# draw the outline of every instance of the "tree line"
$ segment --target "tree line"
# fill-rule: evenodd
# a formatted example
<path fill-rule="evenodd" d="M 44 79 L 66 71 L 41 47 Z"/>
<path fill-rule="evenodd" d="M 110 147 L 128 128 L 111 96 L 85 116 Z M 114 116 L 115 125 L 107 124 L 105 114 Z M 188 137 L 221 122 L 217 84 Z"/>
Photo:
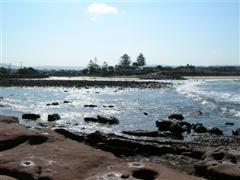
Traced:
<path fill-rule="evenodd" d="M 103 62 L 102 66 L 98 65 L 97 60 L 97 58 L 93 59 L 95 60 L 90 60 L 88 65 L 87 69 L 84 70 L 87 72 L 84 72 L 89 74 L 94 73 L 100 73 L 112 72 L 116 71 L 116 69 L 124 71 L 125 70 L 126 72 L 127 68 L 129 71 L 130 69 L 135 70 L 141 69 L 145 64 L 146 66 L 146 59 L 142 53 L 141 53 L 137 56 L 136 61 L 132 62 L 130 56 L 127 54 L 122 55 L 118 64 L 114 66 L 109 66 L 107 62 Z"/>

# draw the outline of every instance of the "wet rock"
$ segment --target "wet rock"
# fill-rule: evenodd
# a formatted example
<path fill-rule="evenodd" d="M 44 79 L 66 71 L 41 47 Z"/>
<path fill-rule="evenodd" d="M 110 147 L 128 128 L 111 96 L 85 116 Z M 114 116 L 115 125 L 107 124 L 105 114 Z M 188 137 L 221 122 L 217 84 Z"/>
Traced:
<path fill-rule="evenodd" d="M 22 120 L 23 119 L 36 120 L 41 117 L 40 116 L 39 114 L 23 114 L 22 116 Z"/>
<path fill-rule="evenodd" d="M 172 123 L 172 121 L 168 120 L 164 120 L 160 119 L 156 121 L 156 127 L 158 127 L 158 130 L 161 131 L 169 131 L 169 129 Z"/>
<path fill-rule="evenodd" d="M 177 122 L 173 122 L 170 126 L 169 131 L 174 135 L 178 137 L 182 138 L 182 134 L 184 131 L 184 130 L 181 125 Z"/>
<path fill-rule="evenodd" d="M 182 115 L 183 114 L 173 114 L 169 116 L 168 119 L 173 119 L 182 121 L 184 118 Z"/>
<path fill-rule="evenodd" d="M 210 179 L 227 180 L 235 180 L 240 179 L 240 169 L 239 156 L 239 152 L 235 151 L 232 150 L 228 148 L 219 147 L 217 148 L 209 148 L 206 152 L 202 157 L 202 161 L 199 162 L 194 165 L 195 170 L 196 174 L 202 176 L 206 177 Z"/>
<path fill-rule="evenodd" d="M 48 117 L 48 121 L 54 121 L 62 119 L 61 118 L 59 114 L 55 113 L 56 114 L 49 114 Z"/>
<path fill-rule="evenodd" d="M 207 132 L 213 134 L 219 135 L 223 135 L 223 133 L 219 128 L 215 127 L 212 127 L 208 129 Z"/>
<path fill-rule="evenodd" d="M 206 133 L 207 132 L 207 128 L 205 127 L 201 124 L 195 124 L 197 125 L 193 126 L 194 131 L 198 133 Z"/>
<path fill-rule="evenodd" d="M 8 123 L 6 124 L 14 123 L 18 123 L 19 122 L 17 117 L 10 116 L 6 116 L 0 115 L 0 123 Z"/>
<path fill-rule="evenodd" d="M 72 103 L 70 101 L 64 100 L 63 102 L 64 104 L 68 103 Z"/>
<path fill-rule="evenodd" d="M 57 102 L 53 102 L 52 105 L 55 106 L 59 105 L 59 103 Z"/>
<path fill-rule="evenodd" d="M 92 107 L 93 108 L 98 106 L 96 105 L 91 104 L 89 105 L 84 105 L 84 107 Z"/>
<path fill-rule="evenodd" d="M 98 119 L 96 118 L 90 117 L 86 117 L 85 116 L 84 121 L 89 122 L 98 122 Z"/>
<path fill-rule="evenodd" d="M 199 110 L 200 111 L 196 111 L 191 113 L 190 114 L 194 116 L 199 116 L 203 115 L 203 112 Z"/>
<path fill-rule="evenodd" d="M 94 122 L 106 124 L 119 124 L 119 120 L 115 117 L 108 117 L 110 118 L 98 115 L 97 118 L 91 117 L 86 117 L 85 116 L 84 121 L 89 122 Z"/>
<path fill-rule="evenodd" d="M 160 134 L 159 131 L 155 131 L 141 130 L 134 130 L 132 131 L 122 131 L 123 134 L 131 135 L 136 136 L 144 136 L 151 137 L 155 137 L 164 136 Z"/>
<path fill-rule="evenodd" d="M 103 123 L 114 124 L 119 124 L 119 120 L 115 117 L 112 117 L 112 116 L 108 118 L 109 117 L 106 117 L 98 115 L 97 118 L 99 123 Z"/>
<path fill-rule="evenodd" d="M 233 126 L 235 124 L 232 122 L 225 122 L 225 125 L 228 125 Z"/>
<path fill-rule="evenodd" d="M 238 128 L 232 131 L 232 135 L 237 136 L 239 136 L 240 134 L 240 128 Z"/>

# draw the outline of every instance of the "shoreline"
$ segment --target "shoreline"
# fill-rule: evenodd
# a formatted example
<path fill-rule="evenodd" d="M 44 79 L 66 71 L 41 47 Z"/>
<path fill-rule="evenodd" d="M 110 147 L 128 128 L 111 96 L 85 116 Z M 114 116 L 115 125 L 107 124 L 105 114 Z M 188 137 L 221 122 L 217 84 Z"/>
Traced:
<path fill-rule="evenodd" d="M 164 88 L 168 87 L 172 85 L 173 84 L 165 82 L 145 81 L 144 82 L 138 81 L 106 81 L 100 80 L 102 81 L 96 80 L 98 81 L 86 80 L 31 80 L 11 79 L 0 79 L 0 87 L 9 87 L 13 86 L 20 87 L 67 87 L 76 87 L 80 88 L 85 87 L 85 88 L 92 87 L 111 87 L 132 88 Z"/>
<path fill-rule="evenodd" d="M 214 79 L 219 80 L 240 80 L 240 76 L 182 76 L 188 80 L 216 80 Z"/>

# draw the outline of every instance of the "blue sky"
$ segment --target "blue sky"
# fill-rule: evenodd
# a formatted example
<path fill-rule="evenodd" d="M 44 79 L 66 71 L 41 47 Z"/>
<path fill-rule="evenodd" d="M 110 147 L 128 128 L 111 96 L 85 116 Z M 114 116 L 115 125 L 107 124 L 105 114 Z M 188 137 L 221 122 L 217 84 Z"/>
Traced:
<path fill-rule="evenodd" d="M 227 1 L 223 2 L 205 1 L 197 1 L 193 2 L 189 1 L 182 2 L 178 1 L 132 2 L 96 1 L 92 2 L 84 1 L 61 2 L 47 1 L 43 2 L 37 1 L 17 1 L 3 0 L 2 5 L 2 58 L 1 62 L 19 65 L 22 61 L 24 66 L 45 65 L 86 66 L 91 59 L 98 58 L 98 63 L 101 64 L 105 61 L 112 65 L 118 64 L 120 56 L 127 52 L 133 62 L 141 51 L 145 56 L 148 64 L 179 65 L 193 64 L 194 65 L 225 65 L 240 64 L 239 56 L 239 1 Z"/>

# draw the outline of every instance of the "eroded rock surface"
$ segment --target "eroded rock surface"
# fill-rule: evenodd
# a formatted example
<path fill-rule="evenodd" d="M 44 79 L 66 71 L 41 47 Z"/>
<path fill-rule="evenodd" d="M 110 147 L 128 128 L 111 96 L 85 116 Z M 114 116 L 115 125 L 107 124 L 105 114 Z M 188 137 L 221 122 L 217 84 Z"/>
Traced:
<path fill-rule="evenodd" d="M 181 179 L 183 180 L 202 179 L 197 177 L 183 174 L 177 171 L 155 163 L 137 162 L 133 162 L 129 163 L 122 159 L 116 157 L 111 153 L 96 149 L 65 137 L 49 129 L 37 130 L 32 130 L 16 123 L 8 123 L 12 120 L 6 120 L 1 115 L 0 120 L 0 177 L 9 180 L 15 179 L 22 180 L 77 180 L 86 179 L 90 180 L 101 179 L 110 179 L 114 180 L 123 179 L 163 179 L 170 180 Z M 93 134 L 87 138 L 97 142 L 98 134 Z M 71 134 L 73 139 L 81 138 L 82 137 Z M 114 139 L 112 139 L 112 143 L 114 143 Z"/>

